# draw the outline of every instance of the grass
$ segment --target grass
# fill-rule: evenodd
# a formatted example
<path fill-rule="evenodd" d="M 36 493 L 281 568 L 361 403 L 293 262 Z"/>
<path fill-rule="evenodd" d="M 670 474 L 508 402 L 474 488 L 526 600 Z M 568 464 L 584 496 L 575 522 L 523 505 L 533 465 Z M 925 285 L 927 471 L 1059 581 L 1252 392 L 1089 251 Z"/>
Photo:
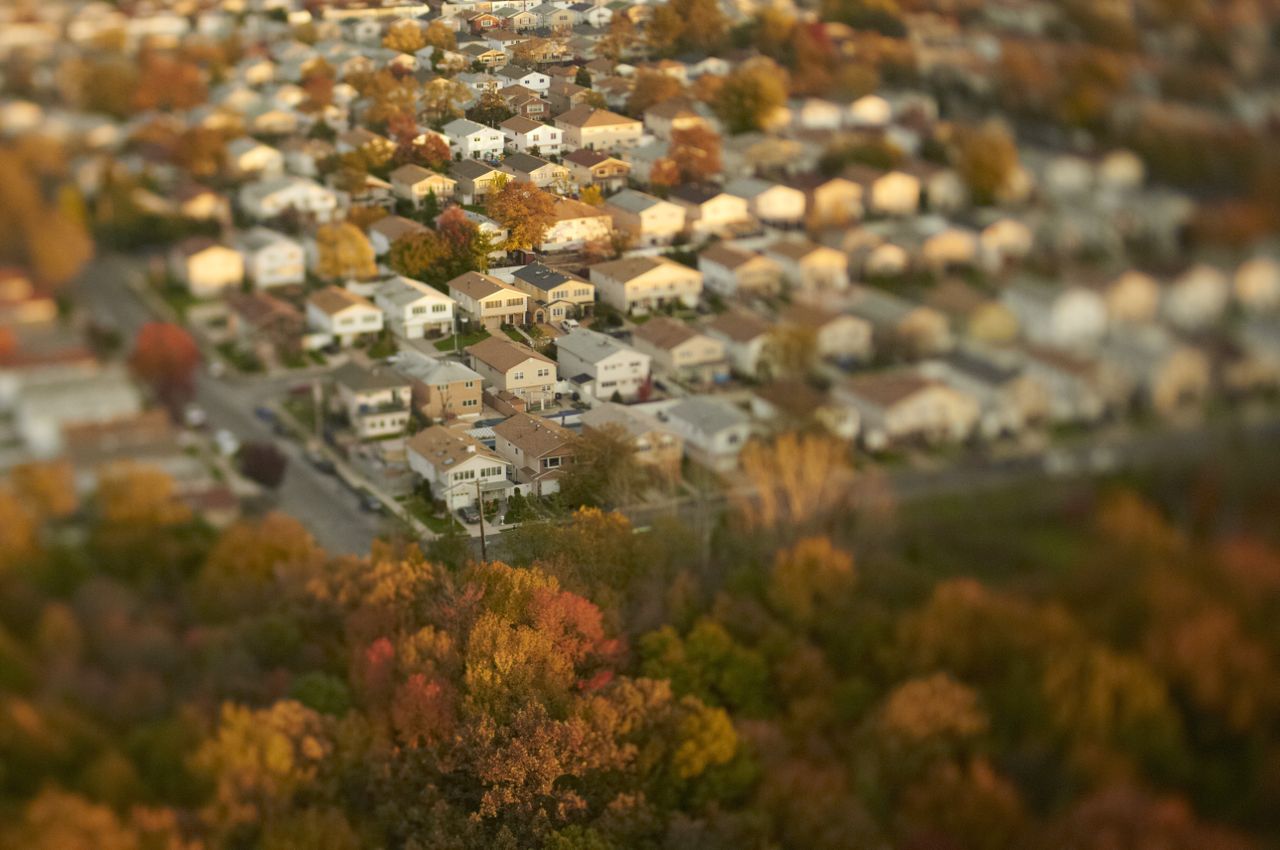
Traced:
<path fill-rule="evenodd" d="M 527 344 L 527 339 L 520 331 L 513 327 L 509 326 L 502 326 L 503 333 L 512 340 L 522 344 Z"/>
<path fill-rule="evenodd" d="M 435 343 L 436 350 L 445 351 L 452 351 L 454 347 L 456 338 L 457 342 L 457 346 L 459 350 L 483 340 L 490 336 L 489 332 L 485 329 L 481 329 L 464 335 L 455 335 L 447 337 Z"/>
<path fill-rule="evenodd" d="M 410 514 L 436 533 L 444 533 L 452 527 L 460 527 L 460 525 L 452 515 L 441 516 L 435 513 L 433 506 L 420 495 L 415 494 L 399 499 L 400 503 Z"/>
<path fill-rule="evenodd" d="M 261 362 L 255 355 L 242 351 L 232 342 L 225 342 L 217 346 L 217 350 L 230 365 L 237 370 L 244 373 L 255 373 L 263 371 L 263 366 Z"/>
<path fill-rule="evenodd" d="M 310 433 L 315 432 L 316 416 L 315 406 L 312 397 L 308 395 L 291 395 L 282 402 L 282 407 Z"/>
<path fill-rule="evenodd" d="M 306 353 L 308 357 L 315 365 L 323 366 L 327 363 L 326 359 L 321 351 L 313 350 Z"/>

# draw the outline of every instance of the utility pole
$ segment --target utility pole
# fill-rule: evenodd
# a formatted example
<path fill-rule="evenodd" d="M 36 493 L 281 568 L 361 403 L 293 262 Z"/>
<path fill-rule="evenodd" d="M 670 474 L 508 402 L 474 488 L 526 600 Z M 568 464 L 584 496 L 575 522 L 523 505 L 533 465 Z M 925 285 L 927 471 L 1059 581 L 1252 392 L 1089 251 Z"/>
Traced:
<path fill-rule="evenodd" d="M 481 490 L 480 481 L 477 476 L 476 483 L 476 492 L 477 504 L 480 520 L 479 524 L 480 528 L 480 537 L 482 561 L 487 561 L 487 548 L 485 532 L 485 510 Z"/>
<path fill-rule="evenodd" d="M 324 419 L 323 394 L 320 379 L 316 377 L 312 379 L 312 400 L 314 413 L 313 417 L 314 431 L 313 435 L 318 442 L 323 442 L 322 435 L 322 428 Z"/>

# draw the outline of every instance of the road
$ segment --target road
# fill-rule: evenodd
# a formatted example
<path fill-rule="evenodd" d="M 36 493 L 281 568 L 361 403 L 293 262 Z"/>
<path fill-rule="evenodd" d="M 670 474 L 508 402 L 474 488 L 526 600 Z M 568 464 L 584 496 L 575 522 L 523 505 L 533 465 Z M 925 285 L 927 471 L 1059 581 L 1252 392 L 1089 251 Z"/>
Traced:
<path fill-rule="evenodd" d="M 210 429 L 228 429 L 243 441 L 272 441 L 290 458 L 285 478 L 276 495 L 276 507 L 300 520 L 324 548 L 333 553 L 366 555 L 384 523 L 382 518 L 363 511 L 355 494 L 335 478 L 319 472 L 304 458 L 301 446 L 293 441 L 275 439 L 270 425 L 257 417 L 253 410 L 299 379 L 287 376 L 274 380 L 233 377 L 217 379 L 202 373 L 197 382 L 195 402 L 206 411 Z M 112 323 L 127 342 L 143 324 L 157 318 L 129 283 L 140 274 L 139 262 L 118 256 L 106 256 L 93 262 L 77 283 L 76 298 L 97 320 Z"/>

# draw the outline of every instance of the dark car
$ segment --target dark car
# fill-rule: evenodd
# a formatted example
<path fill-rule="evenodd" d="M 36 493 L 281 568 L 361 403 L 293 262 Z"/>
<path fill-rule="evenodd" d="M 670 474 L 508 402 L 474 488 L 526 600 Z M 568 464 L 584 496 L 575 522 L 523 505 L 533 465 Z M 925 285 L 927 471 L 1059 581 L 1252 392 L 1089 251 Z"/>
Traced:
<path fill-rule="evenodd" d="M 482 519 L 479 510 L 473 505 L 469 505 L 458 509 L 457 514 L 466 524 L 473 524 L 477 523 Z"/>
<path fill-rule="evenodd" d="M 361 491 L 359 494 L 360 505 L 363 510 L 370 513 L 379 514 L 384 513 L 385 508 L 381 500 L 371 493 L 367 491 Z"/>
<path fill-rule="evenodd" d="M 274 423 L 276 420 L 276 414 L 269 408 L 261 405 L 254 408 L 254 414 L 257 418 L 267 423 Z"/>
<path fill-rule="evenodd" d="M 326 474 L 332 474 L 336 471 L 333 463 L 326 456 L 316 449 L 308 449 L 305 454 L 307 459 L 315 469 Z"/>

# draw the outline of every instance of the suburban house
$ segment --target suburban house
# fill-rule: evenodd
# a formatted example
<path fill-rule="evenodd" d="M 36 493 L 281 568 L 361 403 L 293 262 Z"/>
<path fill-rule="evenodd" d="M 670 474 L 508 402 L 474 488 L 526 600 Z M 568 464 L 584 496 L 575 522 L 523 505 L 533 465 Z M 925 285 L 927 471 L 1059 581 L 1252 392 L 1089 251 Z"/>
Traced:
<path fill-rule="evenodd" d="M 523 410 L 540 410 L 550 405 L 555 399 L 554 387 L 558 379 L 556 362 L 526 346 L 514 342 L 504 337 L 490 337 L 467 347 L 471 367 L 483 377 L 499 401 Z"/>
<path fill-rule="evenodd" d="M 636 146 L 643 136 L 643 126 L 640 121 L 603 109 L 597 109 L 584 104 L 575 107 L 555 118 L 555 125 L 563 130 L 565 148 L 572 150 L 583 148 L 602 151 L 615 151 Z"/>
<path fill-rule="evenodd" d="M 231 247 L 217 243 L 206 237 L 189 237 L 176 245 L 170 252 L 169 265 L 171 275 L 195 297 L 206 298 L 217 295 L 229 288 L 238 287 L 244 279 L 244 260 L 240 253 Z"/>
<path fill-rule="evenodd" d="M 1106 308 L 1109 324 L 1127 326 L 1147 324 L 1157 320 L 1160 308 L 1161 291 L 1159 282 L 1150 275 L 1137 269 L 1128 269 L 1116 275 L 1094 280 L 1084 280 L 1083 284 L 1095 290 L 1103 299 Z"/>
<path fill-rule="evenodd" d="M 806 223 L 813 229 L 844 226 L 863 214 L 862 197 L 862 188 L 858 183 L 841 177 L 826 177 L 819 175 L 800 175 L 792 181 L 796 188 L 804 192 L 806 204 Z"/>
<path fill-rule="evenodd" d="M 615 229 L 627 235 L 629 243 L 638 247 L 648 247 L 673 244 L 685 227 L 685 209 L 678 205 L 633 189 L 624 189 L 607 199 L 603 207 L 611 215 Z"/>
<path fill-rule="evenodd" d="M 1262 312 L 1274 310 L 1280 305 L 1280 260 L 1266 255 L 1259 255 L 1242 262 L 1236 269 L 1233 276 L 1232 289 L 1237 302 L 1246 310 L 1252 312 Z"/>
<path fill-rule="evenodd" d="M 608 213 L 600 208 L 568 197 L 558 197 L 553 208 L 553 222 L 544 235 L 540 248 L 543 252 L 580 250 L 588 245 L 608 242 L 612 234 L 612 220 Z"/>
<path fill-rule="evenodd" d="M 477 418 L 482 410 L 483 380 L 481 375 L 465 365 L 454 360 L 429 356 L 417 351 L 405 350 L 395 356 L 394 369 L 410 383 L 413 407 L 430 422 L 441 422 L 456 419 L 468 420 Z"/>
<path fill-rule="evenodd" d="M 1107 309 L 1103 298 L 1094 290 L 1082 285 L 1062 285 L 1023 280 L 1005 288 L 1001 294 L 1001 300 L 1017 317 L 1023 336 L 1034 344 L 1066 348 L 1091 349 L 1107 332 Z"/>
<path fill-rule="evenodd" d="M 252 176 L 279 177 L 284 172 L 284 157 L 281 151 L 247 136 L 232 140 L 226 144 L 226 161 L 228 169 L 234 176 L 242 178 Z"/>
<path fill-rule="evenodd" d="M 595 297 L 595 287 L 591 282 L 550 268 L 538 261 L 515 270 L 512 274 L 512 285 L 527 294 L 536 304 L 531 309 L 534 322 L 560 322 L 566 319 L 589 315 L 593 312 Z"/>
<path fill-rule="evenodd" d="M 724 342 L 699 331 L 685 322 L 670 317 L 657 317 L 635 328 L 632 334 L 632 344 L 639 351 L 650 356 L 657 371 L 696 384 L 712 384 L 728 378 L 730 372 Z"/>
<path fill-rule="evenodd" d="M 726 192 L 718 186 L 707 184 L 684 184 L 672 190 L 669 196 L 671 201 L 685 208 L 686 216 L 686 233 L 694 240 L 702 240 L 715 236 L 732 236 L 753 229 L 755 224 L 750 214 L 748 202 L 744 199 Z"/>
<path fill-rule="evenodd" d="M 698 269 L 702 272 L 706 289 L 722 297 L 731 298 L 739 296 L 768 296 L 777 294 L 782 287 L 783 270 L 777 261 L 765 255 L 725 242 L 717 242 L 702 250 L 698 257 Z"/>
<path fill-rule="evenodd" d="M 240 207 L 250 218 L 259 221 L 275 218 L 291 210 L 320 222 L 328 222 L 338 208 L 338 196 L 334 191 L 306 178 L 286 176 L 249 183 L 240 189 L 238 197 Z"/>
<path fill-rule="evenodd" d="M 496 76 L 507 81 L 508 85 L 521 85 L 539 94 L 546 94 L 550 85 L 550 77 L 545 73 L 515 65 L 505 65 L 494 72 Z"/>
<path fill-rule="evenodd" d="M 683 439 L 686 454 L 690 460 L 717 472 L 730 472 L 737 467 L 739 454 L 752 435 L 751 419 L 746 413 L 728 401 L 718 397 L 704 396 L 692 396 L 673 403 L 665 402 L 651 411 L 662 424 L 670 428 Z"/>
<path fill-rule="evenodd" d="M 1016 340 L 1019 334 L 1019 325 L 1016 315 L 997 298 L 955 277 L 948 277 L 930 288 L 924 296 L 925 305 L 947 316 L 958 335 L 979 343 L 997 345 L 1007 344 Z"/>
<path fill-rule="evenodd" d="M 512 464 L 516 483 L 527 486 L 530 493 L 537 496 L 549 496 L 559 491 L 559 480 L 566 468 L 572 463 L 575 441 L 573 433 L 551 420 L 526 413 L 519 413 L 493 426 L 496 452 Z"/>
<path fill-rule="evenodd" d="M 281 233 L 262 227 L 255 227 L 241 234 L 237 241 L 247 277 L 258 289 L 301 283 L 305 280 L 305 253 L 301 243 Z"/>
<path fill-rule="evenodd" d="M 690 308 L 696 305 L 702 292 L 702 273 L 665 257 L 646 257 L 638 256 L 620 259 L 594 265 L 589 269 L 590 279 L 595 285 L 603 302 L 623 312 L 656 310 L 664 306 L 678 303 Z"/>
<path fill-rule="evenodd" d="M 842 361 L 868 361 L 873 353 L 873 326 L 866 319 L 850 314 L 830 311 L 815 305 L 795 302 L 782 309 L 779 318 L 782 327 L 792 329 L 809 337 L 812 341 L 814 353 L 819 357 Z"/>
<path fill-rule="evenodd" d="M 337 398 L 342 407 L 353 430 L 360 439 L 372 439 L 401 434 L 406 429 L 410 416 L 410 403 L 411 395 L 409 383 L 401 376 L 385 367 L 368 367 L 349 361 L 333 372 L 332 376 Z"/>
<path fill-rule="evenodd" d="M 1230 281 L 1220 269 L 1204 263 L 1198 263 L 1187 269 L 1167 284 L 1161 308 L 1162 315 L 1177 327 L 1184 330 L 1201 330 L 1218 322 L 1224 314 L 1229 303 L 1231 295 Z"/>
<path fill-rule="evenodd" d="M 848 258 L 843 252 L 802 239 L 780 239 L 765 247 L 763 253 L 780 267 L 789 286 L 800 294 L 808 296 L 818 296 L 825 293 L 840 292 L 849 287 Z"/>
<path fill-rule="evenodd" d="M 531 184 L 541 188 L 552 188 L 557 191 L 567 191 L 569 180 L 569 172 L 564 166 L 528 153 L 512 153 L 507 156 L 500 165 L 500 170 L 514 178 L 517 182 Z"/>
<path fill-rule="evenodd" d="M 465 159 L 453 164 L 450 169 L 450 175 L 456 180 L 458 197 L 465 204 L 480 203 L 490 193 L 498 190 L 510 177 L 495 166 L 472 159 Z"/>
<path fill-rule="evenodd" d="M 525 325 L 528 311 L 528 295 L 490 275 L 472 271 L 459 276 L 448 282 L 449 294 L 456 303 L 458 310 L 469 317 L 473 323 L 490 331 L 497 331 L 504 325 Z"/>
<path fill-rule="evenodd" d="M 877 450 L 911 441 L 952 442 L 966 440 L 977 426 L 980 413 L 977 401 L 940 382 L 908 370 L 857 375 L 836 384 L 832 391 L 835 397 L 858 410 L 860 421 L 860 439 L 868 449 Z"/>
<path fill-rule="evenodd" d="M 416 208 L 420 208 L 429 195 L 433 195 L 442 202 L 453 197 L 457 187 L 457 181 L 450 177 L 425 168 L 419 165 L 410 163 L 395 169 L 389 175 L 390 182 L 397 197 L 410 201 Z"/>
<path fill-rule="evenodd" d="M 836 401 L 823 391 L 808 383 L 793 381 L 768 383 L 754 390 L 751 401 L 752 414 L 760 421 L 768 423 L 778 430 L 804 430 L 817 425 L 839 439 L 854 440 L 858 434 L 860 419 L 856 409 Z"/>
<path fill-rule="evenodd" d="M 893 170 L 887 172 L 863 165 L 854 165 L 845 172 L 846 176 L 861 187 L 861 200 L 866 213 L 890 216 L 905 216 L 915 214 L 919 209 L 921 194 L 920 179 L 903 171 Z"/>
<path fill-rule="evenodd" d="M 387 215 L 368 225 L 367 232 L 369 241 L 374 250 L 375 256 L 382 257 L 389 253 L 394 243 L 405 237 L 422 233 L 428 230 L 426 226 L 417 221 L 397 215 Z"/>
<path fill-rule="evenodd" d="M 257 291 L 247 293 L 227 292 L 227 332 L 239 350 L 251 353 L 264 363 L 271 364 L 299 352 L 306 326 L 302 313 L 293 304 L 264 292 Z"/>
<path fill-rule="evenodd" d="M 556 339 L 557 361 L 565 379 L 577 385 L 581 390 L 594 398 L 602 400 L 610 399 L 631 400 L 647 395 L 650 377 L 651 356 L 624 345 L 613 337 L 593 330 L 579 327 Z"/>
<path fill-rule="evenodd" d="M 848 305 L 848 312 L 868 320 L 873 326 L 878 351 L 897 349 L 911 355 L 919 355 L 936 353 L 949 349 L 954 342 L 947 316 L 927 306 L 914 303 L 874 288 L 858 285 L 850 287 L 853 296 Z"/>
<path fill-rule="evenodd" d="M 976 431 L 986 439 L 1017 434 L 1029 425 L 1047 419 L 1049 412 L 1049 402 L 1043 384 L 1029 376 L 1025 368 L 1015 362 L 982 355 L 979 351 L 961 349 L 921 363 L 918 374 L 944 383 L 978 402 L 980 412 Z"/>
<path fill-rule="evenodd" d="M 398 336 L 407 339 L 419 339 L 425 337 L 446 335 L 452 332 L 454 323 L 454 299 L 419 281 L 397 275 L 377 285 L 374 295 L 374 302 L 384 313 L 386 326 Z"/>
<path fill-rule="evenodd" d="M 522 153 L 532 153 L 538 156 L 557 156 L 561 153 L 563 142 L 563 132 L 560 128 L 542 123 L 523 116 L 514 116 L 500 123 L 499 127 L 507 141 L 507 148 Z"/>
<path fill-rule="evenodd" d="M 630 440 L 636 462 L 654 471 L 663 479 L 669 482 L 676 481 L 680 478 L 684 446 L 683 440 L 674 430 L 665 425 L 652 415 L 638 408 L 610 402 L 602 402 L 582 413 L 581 420 L 583 433 L 612 430 L 622 433 Z"/>
<path fill-rule="evenodd" d="M 626 186 L 632 167 L 628 162 L 603 152 L 581 148 L 570 153 L 563 158 L 563 164 L 569 169 L 572 180 L 580 186 L 596 186 L 607 192 L 619 190 Z"/>
<path fill-rule="evenodd" d="M 773 328 L 771 324 L 752 312 L 734 310 L 720 314 L 711 319 L 704 327 L 708 335 L 723 342 L 734 372 L 747 378 L 756 379 L 761 375 L 766 362 L 766 351 Z"/>
<path fill-rule="evenodd" d="M 713 129 L 710 121 L 695 106 L 690 100 L 680 97 L 666 99 L 646 109 L 643 114 L 644 127 L 656 137 L 665 141 L 670 141 L 674 132 L 699 128 Z"/>
<path fill-rule="evenodd" d="M 322 333 L 329 334 L 342 344 L 348 344 L 356 337 L 363 334 L 376 333 L 383 329 L 384 312 L 366 298 L 339 287 L 330 285 L 309 295 L 306 302 L 306 313 L 308 326 Z"/>
<path fill-rule="evenodd" d="M 781 228 L 798 228 L 804 223 L 806 209 L 806 198 L 803 191 L 789 186 L 753 177 L 744 177 L 729 182 L 725 187 L 726 192 L 747 201 L 749 213 L 762 223 Z"/>
<path fill-rule="evenodd" d="M 460 151 L 464 159 L 498 160 L 502 155 L 506 139 L 500 131 L 469 119 L 459 118 L 451 121 L 444 125 L 442 130 L 449 139 L 453 150 Z"/>
<path fill-rule="evenodd" d="M 428 484 L 433 499 L 443 502 L 448 510 L 476 505 L 478 493 L 481 499 L 504 497 L 511 491 L 512 463 L 465 433 L 437 424 L 423 430 L 407 441 L 406 450 L 409 468 Z"/>
<path fill-rule="evenodd" d="M 1211 387 L 1211 364 L 1205 353 L 1197 347 L 1181 342 L 1170 332 L 1158 326 L 1148 326 L 1112 336 L 1102 344 L 1100 354 L 1132 388 L 1133 398 L 1142 408 L 1160 415 L 1168 415 L 1185 408 L 1200 405 L 1208 395 Z"/>

